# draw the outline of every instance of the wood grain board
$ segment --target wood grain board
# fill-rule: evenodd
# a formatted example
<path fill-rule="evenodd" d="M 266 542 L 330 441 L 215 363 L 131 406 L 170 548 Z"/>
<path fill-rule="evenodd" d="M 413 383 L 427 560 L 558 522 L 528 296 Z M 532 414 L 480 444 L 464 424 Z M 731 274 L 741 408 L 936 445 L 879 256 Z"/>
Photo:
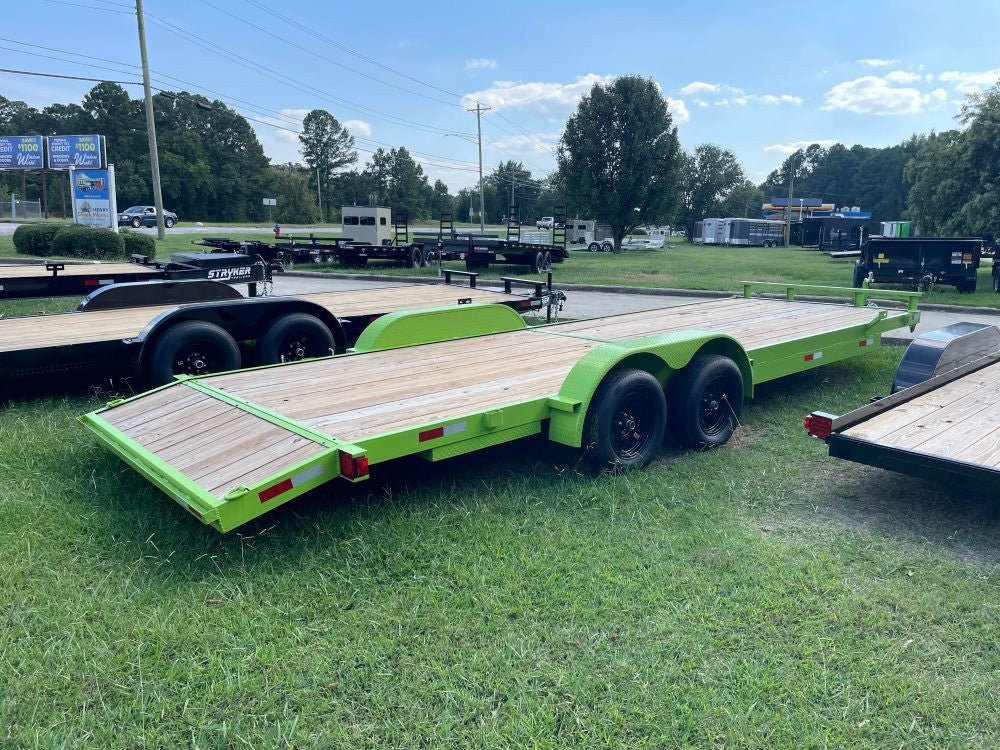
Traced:
<path fill-rule="evenodd" d="M 1000 468 L 1000 362 L 960 378 L 870 418 L 844 431 L 844 435 L 914 452 L 972 463 L 993 468 Z"/>
<path fill-rule="evenodd" d="M 88 312 L 74 312 L 40 316 L 25 316 L 0 320 L 0 351 L 10 351 L 132 338 L 137 336 L 150 321 L 173 306 L 160 305 Z M 474 304 L 515 301 L 526 298 L 486 290 L 440 285 L 414 285 L 402 287 L 388 287 L 365 290 L 297 295 L 296 299 L 303 299 L 324 307 L 339 318 L 457 304 L 460 299 L 471 299 Z"/>
<path fill-rule="evenodd" d="M 65 267 L 58 272 L 58 276 L 88 276 L 99 277 L 103 274 L 107 275 L 118 274 L 152 274 L 159 275 L 161 271 L 133 263 L 66 263 Z M 46 269 L 44 264 L 12 264 L 10 265 L 0 265 L 0 282 L 5 278 L 49 278 L 54 274 Z"/>

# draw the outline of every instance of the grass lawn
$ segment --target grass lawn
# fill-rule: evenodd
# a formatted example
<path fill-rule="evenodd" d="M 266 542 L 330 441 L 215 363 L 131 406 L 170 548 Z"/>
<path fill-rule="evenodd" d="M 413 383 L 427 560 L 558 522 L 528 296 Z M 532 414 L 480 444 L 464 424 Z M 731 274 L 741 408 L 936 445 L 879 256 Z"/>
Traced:
<path fill-rule="evenodd" d="M 376 467 L 371 482 L 330 485 L 224 537 L 206 528 L 96 443 L 73 419 L 112 396 L 112 392 L 15 402 L 0 410 L 0 675 L 0 745 L 19 748 L 262 748 L 501 747 L 994 748 L 1000 745 L 1000 651 L 998 647 L 999 523 L 996 500 L 833 460 L 801 431 L 801 416 L 815 407 L 842 412 L 886 391 L 902 349 L 890 349 L 762 386 L 729 446 L 702 454 L 666 449 L 652 467 L 636 473 L 593 478 L 579 470 L 577 452 L 534 439 L 432 466 L 415 460 Z"/>

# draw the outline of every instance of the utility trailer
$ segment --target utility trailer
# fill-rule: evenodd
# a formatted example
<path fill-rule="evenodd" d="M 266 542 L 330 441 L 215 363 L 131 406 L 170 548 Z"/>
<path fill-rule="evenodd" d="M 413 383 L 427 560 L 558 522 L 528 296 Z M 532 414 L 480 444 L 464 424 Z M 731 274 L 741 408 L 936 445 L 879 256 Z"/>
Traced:
<path fill-rule="evenodd" d="M 1000 490 L 1000 328 L 964 321 L 923 335 L 911 342 L 896 372 L 892 394 L 839 417 L 826 412 L 814 412 L 805 418 L 805 428 L 811 436 L 825 440 L 831 456 L 962 487 L 988 490 L 995 498 Z"/>
<path fill-rule="evenodd" d="M 188 378 L 82 416 L 81 421 L 109 448 L 203 522 L 224 533 L 331 480 L 363 481 L 373 466 L 409 455 L 435 462 L 544 432 L 553 442 L 583 448 L 594 467 L 640 468 L 655 457 L 668 427 L 683 445 L 699 449 L 725 444 L 737 423 L 744 399 L 760 383 L 858 355 L 880 345 L 882 332 L 917 323 L 916 293 L 890 292 L 886 296 L 908 300 L 907 309 L 868 308 L 869 291 L 745 282 L 742 296 L 637 313 L 528 328 L 512 310 L 501 306 L 460 307 L 388 314 L 366 328 L 350 355 L 205 377 Z M 853 296 L 853 304 L 795 302 L 795 291 Z M 784 289 L 785 299 L 753 298 L 754 290 Z M 462 331 L 467 338 L 447 337 L 449 331 Z"/>
<path fill-rule="evenodd" d="M 447 270 L 445 284 L 400 286 L 374 289 L 246 299 L 226 285 L 196 282 L 128 284 L 102 289 L 83 301 L 76 312 L 46 314 L 0 319 L 0 386 L 13 391 L 19 383 L 44 378 L 63 385 L 84 375 L 134 377 L 153 386 L 171 381 L 176 375 L 192 375 L 231 370 L 250 365 L 292 361 L 345 352 L 372 322 L 389 313 L 454 305 L 499 305 L 522 313 L 559 305 L 565 296 L 546 283 L 504 278 L 504 292 L 475 288 L 475 274 Z M 469 286 L 451 285 L 452 274 L 468 278 Z M 529 293 L 514 293 L 514 285 L 531 285 Z"/>
<path fill-rule="evenodd" d="M 722 244 L 734 246 L 771 247 L 784 246 L 784 222 L 772 220 L 741 218 L 724 218 L 722 222 Z"/>
<path fill-rule="evenodd" d="M 867 280 L 874 283 L 900 283 L 916 285 L 918 289 L 925 290 L 935 283 L 953 285 L 960 292 L 975 292 L 977 283 L 977 272 L 986 241 L 978 237 L 932 238 L 896 238 L 872 237 L 862 246 L 860 256 L 854 268 L 853 285 L 858 288 Z"/>
<path fill-rule="evenodd" d="M 119 263 L 52 261 L 36 264 L 0 265 L 0 299 L 30 298 L 64 296 L 84 296 L 99 288 L 116 284 L 164 280 L 175 281 L 203 279 L 231 284 L 246 283 L 250 296 L 257 296 L 257 284 L 271 282 L 274 266 L 259 256 L 230 252 L 196 253 L 174 253 L 169 262 L 152 261 L 147 256 L 133 255 L 131 262 Z"/>

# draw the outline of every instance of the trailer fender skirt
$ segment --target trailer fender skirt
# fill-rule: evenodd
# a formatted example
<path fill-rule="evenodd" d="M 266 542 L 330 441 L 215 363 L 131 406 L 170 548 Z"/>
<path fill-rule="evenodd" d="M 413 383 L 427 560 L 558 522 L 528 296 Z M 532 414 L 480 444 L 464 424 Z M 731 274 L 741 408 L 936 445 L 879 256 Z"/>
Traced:
<path fill-rule="evenodd" d="M 521 330 L 528 326 L 516 311 L 504 305 L 486 304 L 465 304 L 456 306 L 440 307 L 414 311 L 400 311 L 384 315 L 367 327 L 354 345 L 355 352 L 367 352 Z"/>
<path fill-rule="evenodd" d="M 734 360 L 740 369 L 747 395 L 752 395 L 753 378 L 751 360 L 741 345 L 731 336 L 717 332 L 693 329 L 603 345 L 587 352 L 569 372 L 558 393 L 559 400 L 567 405 L 580 404 L 571 410 L 552 408 L 548 437 L 553 441 L 573 447 L 581 447 L 585 419 L 592 397 L 600 383 L 611 370 L 626 367 L 632 367 L 650 372 L 666 387 L 674 373 L 684 367 L 698 354 L 721 354 Z"/>

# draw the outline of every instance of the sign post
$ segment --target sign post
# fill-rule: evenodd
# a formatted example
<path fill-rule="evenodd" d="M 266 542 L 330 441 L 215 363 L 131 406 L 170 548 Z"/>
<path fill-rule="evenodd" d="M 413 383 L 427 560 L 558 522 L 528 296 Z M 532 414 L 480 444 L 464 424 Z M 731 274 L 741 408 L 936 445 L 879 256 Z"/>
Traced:
<path fill-rule="evenodd" d="M 272 207 L 276 205 L 276 198 L 268 198 L 264 197 L 263 200 L 263 205 L 267 206 L 269 211 L 269 224 L 272 220 Z"/>

